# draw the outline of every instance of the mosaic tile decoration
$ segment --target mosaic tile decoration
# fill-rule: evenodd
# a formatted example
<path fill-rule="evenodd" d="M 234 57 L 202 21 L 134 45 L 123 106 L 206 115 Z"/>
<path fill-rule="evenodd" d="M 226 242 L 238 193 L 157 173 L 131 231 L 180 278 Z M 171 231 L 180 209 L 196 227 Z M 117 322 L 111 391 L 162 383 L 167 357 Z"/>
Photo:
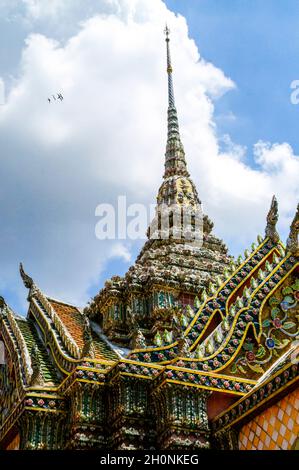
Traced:
<path fill-rule="evenodd" d="M 251 421 L 241 428 L 239 435 L 239 450 L 291 450 L 299 435 L 299 388 L 285 397 L 276 404 L 266 410 Z"/>

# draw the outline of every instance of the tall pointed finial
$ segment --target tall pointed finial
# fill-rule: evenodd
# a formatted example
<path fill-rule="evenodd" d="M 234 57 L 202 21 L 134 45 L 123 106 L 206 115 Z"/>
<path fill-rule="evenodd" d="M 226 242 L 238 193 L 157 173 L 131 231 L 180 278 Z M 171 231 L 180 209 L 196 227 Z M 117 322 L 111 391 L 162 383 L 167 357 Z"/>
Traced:
<path fill-rule="evenodd" d="M 272 199 L 270 209 L 267 215 L 267 223 L 265 233 L 266 237 L 269 237 L 272 241 L 272 242 L 276 244 L 279 240 L 279 235 L 276 229 L 276 225 L 278 220 L 278 203 L 276 198 L 274 194 Z"/>
<path fill-rule="evenodd" d="M 287 252 L 288 252 L 296 256 L 299 256 L 299 203 L 297 206 L 297 210 L 294 218 L 290 227 L 290 233 L 287 242 L 286 246 Z"/>
<path fill-rule="evenodd" d="M 168 84 L 168 102 L 169 108 L 173 108 L 175 107 L 174 94 L 173 88 L 172 73 L 173 69 L 172 71 L 171 59 L 169 43 L 170 41 L 169 34 L 170 36 L 170 31 L 167 25 L 167 23 L 164 32 L 166 37 L 167 59 L 167 64 Z"/>
<path fill-rule="evenodd" d="M 165 171 L 164 178 L 175 175 L 189 176 L 186 165 L 184 149 L 180 138 L 179 127 L 177 115 L 177 111 L 175 105 L 172 73 L 173 71 L 171 62 L 170 47 L 169 43 L 170 41 L 169 35 L 171 34 L 167 24 L 164 31 L 165 34 L 167 58 L 168 89 L 168 134 L 166 152 Z"/>

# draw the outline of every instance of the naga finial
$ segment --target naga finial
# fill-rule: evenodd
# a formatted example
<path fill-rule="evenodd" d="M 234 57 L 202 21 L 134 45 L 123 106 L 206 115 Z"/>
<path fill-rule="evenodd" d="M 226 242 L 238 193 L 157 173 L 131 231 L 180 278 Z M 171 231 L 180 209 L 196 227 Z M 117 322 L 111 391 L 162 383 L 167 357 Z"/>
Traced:
<path fill-rule="evenodd" d="M 272 242 L 276 244 L 279 240 L 279 235 L 276 229 L 276 225 L 278 220 L 278 203 L 276 198 L 274 194 L 272 199 L 270 209 L 267 215 L 267 223 L 266 227 L 265 232 L 266 237 L 269 237 L 272 241 Z"/>
<path fill-rule="evenodd" d="M 30 382 L 30 386 L 39 386 L 43 384 L 43 377 L 42 373 L 40 360 L 38 352 L 38 348 L 36 344 L 32 347 L 31 352 L 31 361 L 32 373 Z"/>
<path fill-rule="evenodd" d="M 23 268 L 23 266 L 21 262 L 20 264 L 20 274 L 24 284 L 26 288 L 30 289 L 34 286 L 34 282 L 32 278 L 26 274 Z"/>
<path fill-rule="evenodd" d="M 83 335 L 84 347 L 83 345 L 81 356 L 82 358 L 87 357 L 94 358 L 95 356 L 94 346 L 90 322 L 87 316 L 84 315 L 83 324 Z"/>
<path fill-rule="evenodd" d="M 299 256 L 299 242 L 298 238 L 299 232 L 299 203 L 297 206 L 297 210 L 294 218 L 291 224 L 290 229 L 289 237 L 288 237 L 286 246 L 287 252 L 288 252 L 296 256 Z"/>

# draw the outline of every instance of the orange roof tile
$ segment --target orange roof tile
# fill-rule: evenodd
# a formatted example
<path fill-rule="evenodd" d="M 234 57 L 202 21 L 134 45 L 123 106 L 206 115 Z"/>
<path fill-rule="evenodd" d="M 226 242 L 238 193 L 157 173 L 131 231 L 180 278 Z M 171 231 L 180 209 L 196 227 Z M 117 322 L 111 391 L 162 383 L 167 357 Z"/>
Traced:
<path fill-rule="evenodd" d="M 55 300 L 48 298 L 48 300 L 55 311 L 64 325 L 66 329 L 71 336 L 74 340 L 80 349 L 82 349 L 84 345 L 83 330 L 84 332 L 83 319 L 82 315 L 77 307 Z M 118 360 L 117 354 L 103 341 L 94 334 L 93 335 L 94 342 L 95 348 L 95 359 Z"/>
<path fill-rule="evenodd" d="M 66 328 L 68 332 L 76 342 L 79 348 L 82 348 L 84 345 L 83 332 L 83 328 L 82 315 L 78 309 L 74 306 L 69 305 L 61 302 L 52 300 L 48 298 L 48 300 L 55 311 Z"/>

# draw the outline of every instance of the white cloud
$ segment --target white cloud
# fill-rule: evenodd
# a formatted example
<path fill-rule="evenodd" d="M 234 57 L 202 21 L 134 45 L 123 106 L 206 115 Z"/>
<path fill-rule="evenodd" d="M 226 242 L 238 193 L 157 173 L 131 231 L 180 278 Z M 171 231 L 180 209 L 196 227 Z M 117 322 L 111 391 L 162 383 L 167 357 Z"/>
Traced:
<path fill-rule="evenodd" d="M 219 142 L 221 142 L 225 148 L 226 152 L 233 158 L 237 159 L 238 160 L 242 160 L 246 157 L 247 147 L 237 144 L 233 142 L 229 134 L 224 134 L 223 136 L 219 138 Z"/>
<path fill-rule="evenodd" d="M 51 1 L 43 0 L 44 1 L 36 0 L 22 0 L 27 9 L 28 14 L 34 19 L 41 18 L 39 17 L 57 16 L 60 12 L 65 10 L 66 5 L 70 4 L 70 2 L 66 0 L 63 1 L 59 0 L 49 0 Z"/>
<path fill-rule="evenodd" d="M 2 77 L 0 77 L 0 106 L 5 104 L 5 83 Z"/>
<path fill-rule="evenodd" d="M 125 262 L 130 262 L 131 260 L 131 254 L 127 247 L 123 244 L 119 243 L 115 243 L 112 247 L 110 251 L 110 254 L 111 258 L 119 258 L 123 260 Z"/>
<path fill-rule="evenodd" d="M 98 284 L 98 279 L 109 259 L 116 257 L 125 262 L 130 262 L 130 247 L 125 243 L 102 242 L 96 239 L 94 210 L 100 202 L 115 202 L 118 195 L 126 194 L 129 202 L 152 203 L 161 182 L 166 134 L 166 111 L 167 103 L 164 41 L 162 32 L 166 21 L 170 25 L 176 99 L 189 168 L 207 212 L 214 219 L 216 230 L 236 251 L 247 245 L 264 229 L 266 213 L 273 193 L 279 197 L 282 217 L 281 226 L 284 235 L 298 199 L 299 159 L 288 145 L 258 143 L 254 148 L 255 169 L 246 165 L 245 150 L 226 137 L 226 151 L 220 151 L 214 119 L 214 100 L 235 86 L 216 66 L 203 60 L 193 40 L 189 38 L 185 19 L 170 12 L 160 0 L 109 0 L 102 2 L 85 2 L 23 0 L 33 21 L 68 17 L 85 20 L 78 31 L 63 42 L 54 39 L 41 34 L 33 34 L 28 37 L 23 51 L 19 77 L 11 91 L 6 105 L 0 109 L 0 137 L 2 141 L 2 180 L 0 188 L 2 216 L 0 268 L 4 288 L 9 282 L 16 286 L 16 265 L 21 258 L 47 293 L 71 302 L 85 304 L 90 286 Z M 48 103 L 47 98 L 58 91 L 63 93 L 65 101 Z M 92 14 L 88 21 L 84 5 Z"/>

